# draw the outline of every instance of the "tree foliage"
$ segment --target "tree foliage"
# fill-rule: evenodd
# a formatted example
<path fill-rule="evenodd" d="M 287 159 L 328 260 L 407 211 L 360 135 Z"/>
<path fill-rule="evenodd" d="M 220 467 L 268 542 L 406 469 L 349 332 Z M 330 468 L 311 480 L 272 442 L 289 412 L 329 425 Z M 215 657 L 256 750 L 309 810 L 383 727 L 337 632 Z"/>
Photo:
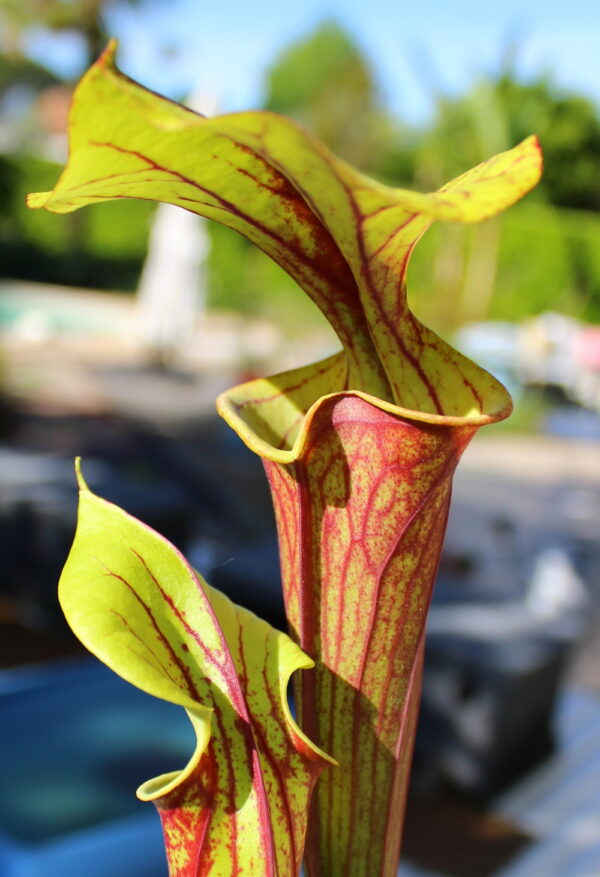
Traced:
<path fill-rule="evenodd" d="M 372 69 L 355 40 L 334 21 L 324 21 L 314 32 L 285 48 L 267 73 L 266 109 L 293 117 L 324 142 L 338 155 L 364 169 L 373 169 L 389 137 L 392 123 L 384 110 Z"/>
<path fill-rule="evenodd" d="M 439 185 L 448 175 L 473 162 L 479 161 L 491 151 L 505 148 L 523 138 L 525 132 L 534 130 L 540 138 L 545 156 L 545 173 L 537 194 L 555 206 L 589 210 L 600 210 L 600 119 L 598 110 L 592 102 L 581 95 L 562 91 L 545 75 L 540 75 L 528 82 L 521 81 L 513 69 L 506 67 L 498 77 L 481 79 L 464 95 L 454 98 L 444 96 L 439 99 L 434 123 L 422 132 L 417 152 L 416 171 L 426 185 Z"/>
<path fill-rule="evenodd" d="M 543 143 L 545 155 L 544 189 L 550 202 L 558 206 L 600 211 L 600 120 L 597 108 L 583 96 L 560 91 L 546 76 L 540 76 L 530 83 L 522 83 L 508 73 L 502 76 L 495 85 L 495 90 L 506 116 L 510 136 L 519 139 L 523 130 L 536 129 Z"/>

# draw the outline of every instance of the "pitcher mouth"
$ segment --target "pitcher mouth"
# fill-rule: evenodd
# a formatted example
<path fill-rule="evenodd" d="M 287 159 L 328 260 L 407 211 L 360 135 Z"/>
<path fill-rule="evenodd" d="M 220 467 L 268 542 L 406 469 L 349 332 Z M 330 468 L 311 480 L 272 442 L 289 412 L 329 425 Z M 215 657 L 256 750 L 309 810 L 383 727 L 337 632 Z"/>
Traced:
<path fill-rule="evenodd" d="M 345 354 L 341 352 L 322 361 L 270 377 L 257 379 L 237 386 L 221 394 L 217 400 L 217 411 L 250 449 L 265 459 L 284 464 L 293 462 L 302 456 L 313 419 L 321 406 L 331 399 L 350 397 L 362 399 L 377 409 L 397 417 L 432 426 L 476 428 L 505 419 L 512 411 L 512 399 L 504 386 L 485 370 L 458 354 L 472 368 L 470 377 L 477 376 L 477 398 L 479 402 L 463 413 L 441 414 L 400 405 L 378 398 L 368 393 L 347 387 L 347 367 Z"/>

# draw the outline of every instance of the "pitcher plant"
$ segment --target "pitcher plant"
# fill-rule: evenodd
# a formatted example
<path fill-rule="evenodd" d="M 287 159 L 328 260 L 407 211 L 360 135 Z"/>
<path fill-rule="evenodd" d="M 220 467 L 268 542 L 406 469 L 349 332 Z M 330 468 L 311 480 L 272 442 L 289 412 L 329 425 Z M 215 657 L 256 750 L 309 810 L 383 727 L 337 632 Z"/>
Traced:
<path fill-rule="evenodd" d="M 87 647 L 132 683 L 186 708 L 199 738 L 196 753 L 183 771 L 145 783 L 138 794 L 156 802 L 162 815 L 170 877 L 298 876 L 303 856 L 307 877 L 391 877 L 397 873 L 403 819 L 421 687 L 425 623 L 445 531 L 453 472 L 464 449 L 479 428 L 509 416 L 511 396 L 496 379 L 448 345 L 410 313 L 405 276 L 414 245 L 434 221 L 475 223 L 493 216 L 525 195 L 540 178 L 542 158 L 535 136 L 481 164 L 429 195 L 381 185 L 340 160 L 291 120 L 269 112 L 240 112 L 207 119 L 142 87 L 117 70 L 112 44 L 79 84 L 70 112 L 68 164 L 52 192 L 30 195 L 29 205 L 60 213 L 101 201 L 133 197 L 172 203 L 239 231 L 280 264 L 322 311 L 337 334 L 342 350 L 324 361 L 236 387 L 217 399 L 218 412 L 265 464 L 276 514 L 285 604 L 291 640 L 211 590 L 162 537 L 89 492 L 80 474 L 81 500 L 77 535 L 60 583 L 60 599 L 70 624 Z M 293 670 L 303 668 L 293 679 L 299 728 L 287 709 L 286 684 Z"/>

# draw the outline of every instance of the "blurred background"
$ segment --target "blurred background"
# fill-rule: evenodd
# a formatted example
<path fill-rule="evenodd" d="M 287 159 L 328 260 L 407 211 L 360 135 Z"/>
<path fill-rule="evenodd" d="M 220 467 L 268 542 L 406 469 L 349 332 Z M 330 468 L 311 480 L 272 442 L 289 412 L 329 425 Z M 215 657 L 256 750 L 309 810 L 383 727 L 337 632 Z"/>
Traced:
<path fill-rule="evenodd" d="M 515 397 L 514 416 L 479 435 L 461 463 L 430 623 L 424 694 L 405 844 L 404 877 L 598 877 L 600 866 L 600 74 L 597 55 L 600 13 L 589 1 L 486 4 L 434 0 L 406 8 L 381 0 L 368 3 L 313 0 L 291 8 L 265 0 L 211 4 L 176 0 L 0 0 L 0 767 L 0 876 L 5 877 L 165 877 L 160 830 L 152 807 L 135 802 L 134 787 L 151 776 L 183 765 L 194 745 L 184 715 L 129 688 L 84 655 L 61 619 L 55 587 L 72 539 L 77 505 L 71 458 L 81 453 L 90 486 L 170 537 L 212 584 L 280 626 L 284 625 L 272 509 L 260 464 L 214 414 L 215 395 L 240 380 L 313 361 L 337 348 L 324 318 L 281 270 L 235 233 L 177 210 L 141 202 L 108 203 L 61 217 L 25 209 L 25 193 L 52 188 L 66 157 L 66 118 L 74 84 L 112 36 L 118 37 L 120 68 L 144 84 L 208 114 L 261 107 L 293 116 L 344 158 L 388 184 L 429 190 L 534 132 L 545 150 L 545 175 L 537 190 L 505 214 L 473 228 L 435 225 L 418 245 L 408 273 L 412 307 L 424 322 L 504 380 Z"/>

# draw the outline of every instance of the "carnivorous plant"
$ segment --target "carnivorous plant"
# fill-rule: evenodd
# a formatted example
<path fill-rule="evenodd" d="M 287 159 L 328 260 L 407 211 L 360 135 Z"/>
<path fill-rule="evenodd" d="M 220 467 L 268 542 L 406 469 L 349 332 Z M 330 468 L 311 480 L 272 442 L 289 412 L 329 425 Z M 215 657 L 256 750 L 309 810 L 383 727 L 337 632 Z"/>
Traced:
<path fill-rule="evenodd" d="M 82 80 L 73 99 L 68 164 L 52 192 L 30 195 L 30 205 L 64 213 L 97 201 L 133 197 L 170 202 L 236 229 L 281 265 L 322 310 L 340 339 L 341 352 L 321 362 L 238 386 L 219 397 L 218 411 L 249 447 L 263 458 L 275 506 L 289 638 L 212 591 L 163 538 L 90 492 L 82 478 L 78 529 L 60 584 L 60 598 L 68 620 L 85 645 L 133 684 L 186 708 L 199 738 L 196 751 L 185 770 L 145 783 L 138 794 L 157 803 L 162 818 L 171 877 L 268 877 L 294 877 L 304 856 L 307 877 L 390 877 L 397 872 L 404 809 L 421 684 L 425 620 L 442 546 L 455 464 L 479 427 L 507 417 L 512 400 L 500 383 L 421 324 L 409 310 L 405 275 L 413 246 L 434 221 L 469 223 L 482 221 L 511 205 L 535 185 L 541 173 L 541 152 L 534 136 L 428 194 L 387 187 L 352 169 L 290 120 L 269 112 L 244 112 L 205 118 L 142 87 L 116 69 L 112 45 Z M 287 710 L 285 688 L 292 671 L 303 668 L 294 678 L 299 728 Z"/>

